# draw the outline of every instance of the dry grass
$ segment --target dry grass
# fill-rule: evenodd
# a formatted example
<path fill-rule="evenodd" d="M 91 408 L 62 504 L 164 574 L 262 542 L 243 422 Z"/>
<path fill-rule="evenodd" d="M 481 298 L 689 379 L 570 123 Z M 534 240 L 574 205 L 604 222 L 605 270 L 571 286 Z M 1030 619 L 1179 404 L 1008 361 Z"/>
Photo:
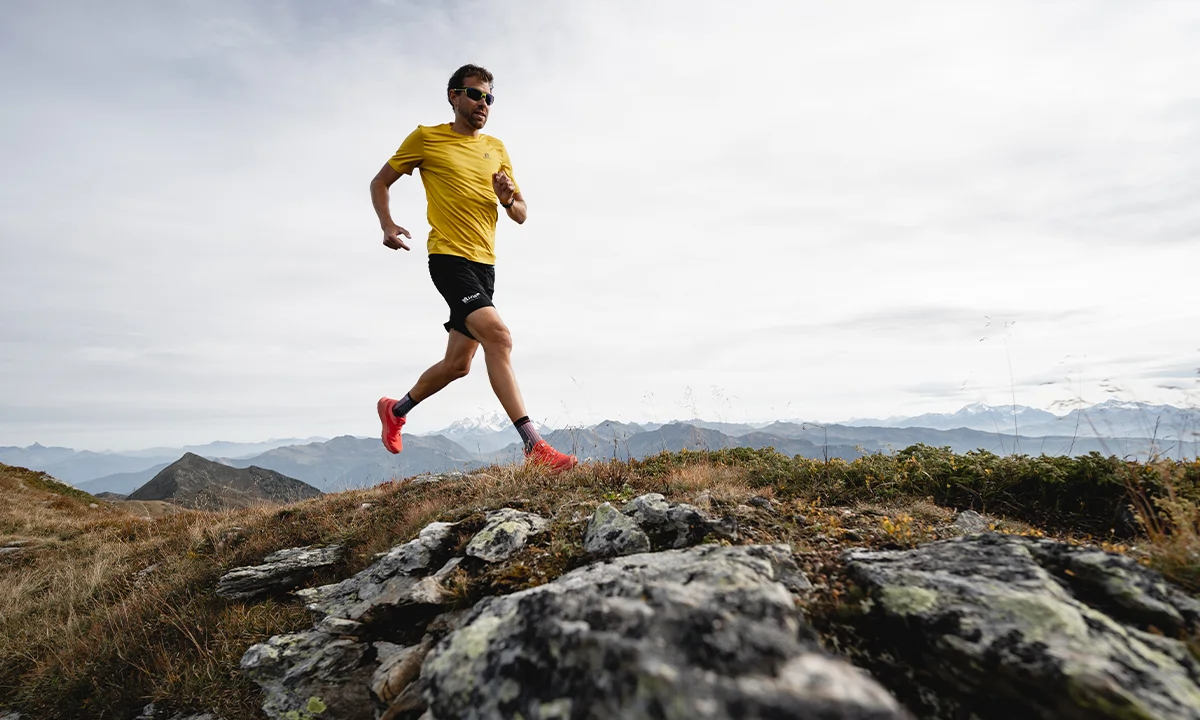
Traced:
<path fill-rule="evenodd" d="M 1186 483 L 1187 467 L 1176 464 L 1153 463 L 1148 466 L 1160 479 L 1161 486 L 1165 488 L 1165 496 L 1151 499 L 1131 480 L 1130 486 L 1138 521 L 1146 535 L 1147 562 L 1169 579 L 1193 593 L 1200 593 L 1200 505 L 1180 495 L 1178 488 Z M 1193 464 L 1200 469 L 1200 459 Z"/>
<path fill-rule="evenodd" d="M 600 502 L 623 503 L 642 493 L 660 492 L 672 500 L 697 503 L 738 520 L 739 542 L 789 542 L 815 585 L 836 606 L 842 590 L 835 579 L 839 553 L 849 545 L 896 548 L 960 534 L 952 524 L 955 510 L 912 481 L 909 493 L 901 481 L 933 467 L 926 459 L 917 469 L 908 459 L 898 472 L 878 458 L 856 465 L 812 466 L 762 452 L 672 454 L 635 462 L 588 463 L 558 477 L 514 467 L 496 467 L 435 483 L 394 482 L 277 507 L 259 507 L 219 513 L 184 511 L 147 518 L 52 483 L 38 473 L 0 466 L 0 546 L 17 539 L 27 542 L 22 552 L 0 555 L 0 647 L 15 649 L 0 655 L 0 707 L 10 706 L 36 718 L 130 717 L 148 701 L 164 702 L 174 710 L 214 711 L 229 720 L 261 717 L 259 690 L 240 675 L 237 663 L 247 647 L 272 635 L 310 627 L 312 619 L 299 603 L 283 598 L 250 603 L 224 601 L 212 592 L 219 576 L 230 567 L 259 563 L 264 555 L 287 546 L 340 543 L 348 549 L 345 562 L 314 577 L 312 584 L 327 583 L 366 568 L 376 554 L 410 538 L 433 520 L 458 521 L 463 545 L 482 522 L 482 510 L 509 505 L 551 517 L 551 528 L 511 561 L 475 574 L 456 572 L 445 583 L 463 606 L 484 595 L 538 585 L 583 562 L 582 541 L 586 518 Z M 1145 545 L 1160 568 L 1196 567 L 1196 505 L 1180 498 L 1164 512 L 1175 524 L 1159 533 L 1149 530 Z M 1047 533 L 1025 518 L 997 518 L 996 530 L 1025 534 Z M 961 465 L 986 478 L 989 467 L 938 456 L 938 462 Z M 1060 527 L 1051 534 L 1071 540 Z M 972 493 L 990 492 L 977 484 Z"/>

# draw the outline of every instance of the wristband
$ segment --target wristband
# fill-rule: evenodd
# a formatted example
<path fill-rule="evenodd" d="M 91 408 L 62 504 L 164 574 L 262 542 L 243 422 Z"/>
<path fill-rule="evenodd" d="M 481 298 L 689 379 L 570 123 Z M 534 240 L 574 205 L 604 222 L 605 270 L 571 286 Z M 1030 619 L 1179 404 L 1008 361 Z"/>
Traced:
<path fill-rule="evenodd" d="M 515 194 L 508 204 L 500 203 L 503 208 L 507 209 L 512 207 L 512 206 L 515 202 Z"/>

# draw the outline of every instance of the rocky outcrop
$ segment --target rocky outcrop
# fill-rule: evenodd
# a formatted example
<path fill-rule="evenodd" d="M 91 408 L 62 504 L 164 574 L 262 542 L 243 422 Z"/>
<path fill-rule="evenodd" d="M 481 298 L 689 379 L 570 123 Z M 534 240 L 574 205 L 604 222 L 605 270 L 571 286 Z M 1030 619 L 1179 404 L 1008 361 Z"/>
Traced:
<path fill-rule="evenodd" d="M 1200 665 L 1182 641 L 1140 629 L 1137 625 L 1180 630 L 1196 622 L 1196 602 L 1167 587 L 1157 575 L 1121 556 L 1057 543 L 991 533 L 932 543 L 907 551 L 850 551 L 846 556 L 848 576 L 869 594 L 862 615 L 854 621 L 857 642 L 867 664 L 913 708 L 926 717 L 998 720 L 1016 717 L 1072 720 L 1125 719 L 1200 720 Z"/>
<path fill-rule="evenodd" d="M 242 656 L 241 667 L 248 677 L 263 687 L 264 695 L 263 711 L 271 718 L 285 718 L 289 712 L 307 711 L 313 704 L 318 704 L 332 716 L 349 720 L 373 720 L 374 705 L 369 688 L 371 678 L 376 666 L 371 661 L 376 653 L 372 645 L 359 639 L 360 625 L 351 621 L 328 618 L 314 630 L 272 637 L 267 642 L 254 645 Z"/>
<path fill-rule="evenodd" d="M 650 493 L 633 499 L 622 508 L 622 512 L 631 517 L 648 536 L 654 547 L 679 548 L 697 544 L 710 535 L 736 539 L 736 529 L 731 520 L 715 520 L 692 505 L 668 502 L 662 494 Z"/>
<path fill-rule="evenodd" d="M 467 555 L 493 564 L 506 559 L 525 546 L 530 537 L 544 531 L 549 524 L 547 520 L 537 515 L 507 508 L 487 512 L 485 526 L 471 540 L 466 550 Z"/>
<path fill-rule="evenodd" d="M 634 555 L 581 568 L 545 585 L 480 603 L 459 629 L 442 640 L 425 661 L 421 679 L 432 719 L 551 718 L 902 718 L 907 716 L 887 691 L 852 666 L 822 652 L 799 614 L 789 589 L 807 586 L 786 546 L 707 547 Z"/>
<path fill-rule="evenodd" d="M 246 651 L 243 671 L 263 688 L 266 715 L 380 720 L 532 718 L 926 718 L 942 720 L 1073 719 L 1200 720 L 1200 665 L 1180 638 L 1200 632 L 1200 604 L 1130 558 L 1089 548 L 984 531 L 903 551 L 854 550 L 843 554 L 839 572 L 859 590 L 841 598 L 835 614 L 814 591 L 786 545 L 731 545 L 733 522 L 650 493 L 617 508 L 602 503 L 581 528 L 582 513 L 548 531 L 550 520 L 510 508 L 487 512 L 480 529 L 468 541 L 463 531 L 479 520 L 430 524 L 414 539 L 379 555 L 370 567 L 340 583 L 296 591 L 318 620 L 308 631 L 275 637 Z M 799 610 L 813 600 L 826 639 L 844 658 L 825 650 Z M 469 604 L 463 600 L 509 587 L 510 577 L 535 578 L 543 584 Z M 557 561 L 572 546 L 568 567 L 589 562 L 556 578 L 537 559 Z M 774 512 L 765 501 L 733 509 L 748 518 Z M 963 514 L 957 531 L 978 530 L 977 518 Z M 832 558 L 819 554 L 803 560 L 818 569 Z"/>
<path fill-rule="evenodd" d="M 440 585 L 439 576 L 460 565 L 482 572 L 516 550 L 496 539 L 506 535 L 518 546 L 543 530 L 549 522 L 537 516 L 508 509 L 491 513 L 460 556 L 450 557 L 458 539 L 452 525 L 434 522 L 411 541 L 395 547 L 366 569 L 341 583 L 296 592 L 321 619 L 311 630 L 271 638 L 250 648 L 242 658 L 241 669 L 264 690 L 264 713 L 276 719 L 321 708 L 322 715 L 352 720 L 436 718 L 579 717 L 747 717 L 907 718 L 891 695 L 860 671 L 822 651 L 796 607 L 796 594 L 811 588 L 785 546 L 706 546 L 655 553 L 641 553 L 583 567 L 537 588 L 480 602 L 472 611 L 452 611 L 420 589 Z M 605 512 L 634 521 L 609 506 Z"/>
<path fill-rule="evenodd" d="M 320 615 L 367 622 L 389 611 L 413 605 L 440 605 L 444 598 L 440 582 L 458 563 L 448 564 L 456 537 L 451 523 L 432 523 L 421 530 L 416 539 L 397 546 L 381 556 L 369 567 L 346 580 L 335 584 L 297 591 L 296 595 L 305 600 L 309 609 Z M 427 572 L 434 567 L 441 567 L 441 571 L 431 576 Z"/>
<path fill-rule="evenodd" d="M 218 582 L 216 594 L 229 599 L 249 599 L 292 590 L 309 578 L 315 570 L 335 564 L 342 559 L 342 548 L 336 545 L 316 548 L 309 546 L 285 549 L 268 555 L 260 565 L 235 568 L 223 575 Z"/>
<path fill-rule="evenodd" d="M 602 558 L 620 556 L 649 551 L 651 547 L 649 538 L 633 519 L 617 510 L 610 503 L 606 502 L 598 507 L 590 519 L 584 538 L 584 550 L 589 556 Z"/>
<path fill-rule="evenodd" d="M 325 708 L 323 717 L 375 720 L 378 692 L 387 689 L 388 672 L 394 669 L 387 661 L 414 639 L 422 640 L 428 621 L 439 614 L 448 597 L 441 583 L 462 559 L 450 557 L 457 538 L 453 523 L 431 523 L 413 540 L 395 547 L 378 557 L 371 566 L 342 582 L 295 592 L 321 620 L 311 630 L 276 637 L 251 647 L 240 660 L 243 672 L 262 687 L 264 696 L 263 710 L 271 718 L 285 718 L 290 711 L 303 712 L 314 702 Z M 386 697 L 397 697 L 403 688 L 397 688 Z M 384 666 L 384 684 L 376 677 Z"/>

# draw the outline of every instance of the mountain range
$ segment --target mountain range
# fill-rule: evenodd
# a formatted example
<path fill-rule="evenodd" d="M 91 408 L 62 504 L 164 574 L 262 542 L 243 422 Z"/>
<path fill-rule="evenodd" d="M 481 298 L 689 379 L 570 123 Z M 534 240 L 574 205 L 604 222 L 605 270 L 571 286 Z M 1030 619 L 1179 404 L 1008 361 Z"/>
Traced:
<path fill-rule="evenodd" d="M 955 413 L 881 419 L 860 419 L 834 424 L 788 421 L 765 423 L 726 423 L 696 419 L 666 423 L 633 423 L 609 420 L 588 427 L 540 428 L 542 435 L 556 447 L 585 459 L 640 458 L 666 450 L 773 447 L 784 454 L 851 459 L 870 452 L 896 450 L 917 443 L 950 447 L 958 453 L 982 448 L 996 453 L 1076 455 L 1095 450 L 1104 454 L 1143 458 L 1154 452 L 1165 455 L 1195 457 L 1200 446 L 1200 412 L 1192 409 L 1111 401 L 1058 416 L 1035 408 L 970 405 Z M 378 439 L 347 436 L 291 442 L 277 439 L 266 443 L 211 443 L 198 452 L 186 449 L 155 448 L 135 453 L 100 453 L 34 444 L 24 448 L 0 446 L 0 462 L 41 470 L 90 492 L 133 493 L 188 452 L 235 469 L 255 466 L 295 478 L 325 492 L 372 485 L 386 480 L 432 472 L 455 471 L 521 460 L 519 437 L 505 417 L 496 414 L 460 421 L 434 433 L 404 435 L 404 451 L 397 456 L 386 452 Z"/>

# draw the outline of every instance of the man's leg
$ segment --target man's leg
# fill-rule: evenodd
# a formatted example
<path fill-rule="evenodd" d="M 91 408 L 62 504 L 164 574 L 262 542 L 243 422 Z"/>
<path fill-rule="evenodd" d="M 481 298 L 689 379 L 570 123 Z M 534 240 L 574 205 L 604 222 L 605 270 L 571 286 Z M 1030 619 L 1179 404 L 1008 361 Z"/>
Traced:
<path fill-rule="evenodd" d="M 560 471 L 573 467 L 577 462 L 575 457 L 559 453 L 542 440 L 527 415 L 511 362 L 512 340 L 510 332 L 493 305 L 477 309 L 466 316 L 465 322 L 469 331 L 482 345 L 491 386 L 505 411 L 521 435 L 527 460 L 544 465 L 553 470 Z"/>
<path fill-rule="evenodd" d="M 391 453 L 399 453 L 402 448 L 401 431 L 408 413 L 416 404 L 438 392 L 454 380 L 465 376 L 469 373 L 471 362 L 480 344 L 457 331 L 450 330 L 444 358 L 426 370 L 406 396 L 399 401 L 386 397 L 380 398 L 377 407 L 382 426 L 382 439 L 385 446 Z"/>
<path fill-rule="evenodd" d="M 484 348 L 485 362 L 492 388 L 509 418 L 514 421 L 526 415 L 524 404 L 511 363 L 512 340 L 511 335 L 495 307 L 481 307 L 471 313 L 464 319 L 468 329 Z"/>
<path fill-rule="evenodd" d="M 452 381 L 466 376 L 469 372 L 473 358 L 480 346 L 478 342 L 454 330 L 448 332 L 448 340 L 444 358 L 426 370 L 420 377 L 408 394 L 415 403 L 426 399 L 442 389 Z"/>

